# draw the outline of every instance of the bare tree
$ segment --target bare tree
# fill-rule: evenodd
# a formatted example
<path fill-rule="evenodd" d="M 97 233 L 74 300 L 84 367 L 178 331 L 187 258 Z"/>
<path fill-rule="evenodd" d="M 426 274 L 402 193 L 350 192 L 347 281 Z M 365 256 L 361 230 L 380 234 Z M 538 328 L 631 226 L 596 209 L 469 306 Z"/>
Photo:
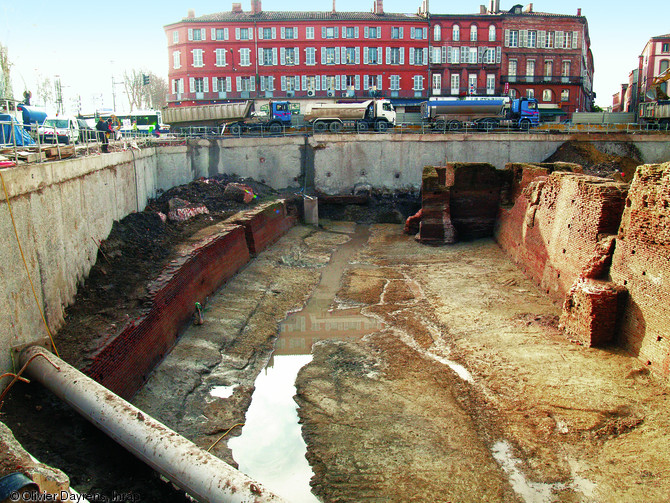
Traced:
<path fill-rule="evenodd" d="M 166 104 L 167 85 L 167 81 L 151 72 L 133 69 L 124 73 L 124 82 L 125 90 L 129 100 L 130 106 L 130 110 L 146 108 L 156 109 L 161 108 Z"/>
<path fill-rule="evenodd" d="M 160 109 L 166 106 L 166 99 L 169 89 L 167 80 L 152 73 L 148 73 L 149 79 L 149 83 L 146 87 L 147 98 L 147 102 L 152 109 Z"/>
<path fill-rule="evenodd" d="M 124 86 L 126 94 L 128 98 L 131 112 L 135 109 L 139 109 L 142 108 L 142 94 L 143 90 L 142 81 L 142 71 L 133 69 L 124 71 Z"/>
<path fill-rule="evenodd" d="M 41 105 L 45 107 L 50 103 L 51 103 L 54 97 L 53 90 L 54 92 L 54 87 L 49 77 L 40 77 L 37 84 L 37 96 L 41 101 Z"/>
<path fill-rule="evenodd" d="M 0 44 L 0 97 L 11 99 L 13 99 L 13 93 L 11 84 L 10 71 L 12 65 L 9 60 L 8 49 L 4 45 Z"/>

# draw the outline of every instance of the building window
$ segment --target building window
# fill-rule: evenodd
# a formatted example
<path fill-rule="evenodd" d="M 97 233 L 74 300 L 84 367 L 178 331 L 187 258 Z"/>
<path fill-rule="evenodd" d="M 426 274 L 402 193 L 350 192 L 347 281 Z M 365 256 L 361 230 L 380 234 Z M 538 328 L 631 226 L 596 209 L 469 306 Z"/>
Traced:
<path fill-rule="evenodd" d="M 554 32 L 547 32 L 546 35 L 546 43 L 545 48 L 553 48 L 554 46 Z"/>
<path fill-rule="evenodd" d="M 336 32 L 340 30 L 336 27 L 322 27 L 322 38 L 327 39 L 332 39 L 337 37 Z"/>
<path fill-rule="evenodd" d="M 432 94 L 437 95 L 441 94 L 441 85 L 442 75 L 438 73 L 436 73 L 432 75 Z"/>
<path fill-rule="evenodd" d="M 415 75 L 413 78 L 413 84 L 414 82 L 413 89 L 415 91 L 419 91 L 423 90 L 423 83 L 424 77 L 420 75 Z"/>
<path fill-rule="evenodd" d="M 358 38 L 358 29 L 354 27 L 346 27 L 345 30 L 345 37 L 342 38 L 353 39 Z"/>
<path fill-rule="evenodd" d="M 215 52 L 216 59 L 215 66 L 219 67 L 224 66 L 226 66 L 226 49 L 216 49 Z"/>
<path fill-rule="evenodd" d="M 230 92 L 230 77 L 214 77 L 212 81 L 213 87 L 213 91 L 218 92 Z"/>
<path fill-rule="evenodd" d="M 427 30 L 426 28 L 416 27 L 411 27 L 410 30 L 411 39 L 419 39 L 419 40 L 428 38 L 427 37 Z"/>
<path fill-rule="evenodd" d="M 266 28 L 262 28 L 262 39 L 267 40 L 273 39 L 272 32 L 272 28 L 270 27 Z"/>
<path fill-rule="evenodd" d="M 336 48 L 330 47 L 326 48 L 325 49 L 325 61 L 322 61 L 322 65 L 323 64 L 331 65 L 336 64 L 336 57 L 335 59 L 336 52 Z"/>
<path fill-rule="evenodd" d="M 452 95 L 458 95 L 460 92 L 460 74 L 451 74 L 451 87 L 450 91 Z"/>
<path fill-rule="evenodd" d="M 441 27 L 440 25 L 436 25 L 434 28 L 434 41 L 440 41 L 441 39 Z"/>
<path fill-rule="evenodd" d="M 529 82 L 533 82 L 533 78 L 535 73 L 535 60 L 527 60 L 526 65 L 526 73 L 527 81 Z"/>
<path fill-rule="evenodd" d="M 173 54 L 173 69 L 178 69 L 181 67 L 180 60 L 180 51 L 174 51 Z"/>
<path fill-rule="evenodd" d="M 534 93 L 534 89 L 527 89 L 526 92 L 526 98 L 531 99 L 532 99 L 535 97 Z"/>
<path fill-rule="evenodd" d="M 452 40 L 455 41 L 459 41 L 460 39 L 460 26 L 458 25 L 454 25 L 452 29 Z"/>
<path fill-rule="evenodd" d="M 305 80 L 305 90 L 310 91 L 315 91 L 316 89 L 316 77 L 314 76 L 307 76 Z"/>
<path fill-rule="evenodd" d="M 562 62 L 562 66 L 561 75 L 564 77 L 568 77 L 570 76 L 571 62 L 569 61 L 564 61 Z"/>
<path fill-rule="evenodd" d="M 290 48 L 286 47 L 288 48 L 282 48 L 284 53 L 284 60 L 283 64 L 288 65 L 293 65 L 297 64 L 296 61 L 296 49 L 294 48 Z"/>
<path fill-rule="evenodd" d="M 484 48 L 484 51 L 483 60 L 485 64 L 494 64 L 496 60 L 496 49 L 494 48 Z"/>
<path fill-rule="evenodd" d="M 249 66 L 251 65 L 250 58 L 250 49 L 248 48 L 242 48 L 239 50 L 240 54 L 240 63 L 239 61 L 240 66 Z"/>
<path fill-rule="evenodd" d="M 237 28 L 236 31 L 237 39 L 240 40 L 250 40 L 252 37 L 250 32 L 252 28 Z"/>
<path fill-rule="evenodd" d="M 511 58 L 508 62 L 508 71 L 509 81 L 512 82 L 516 80 L 517 70 L 517 60 Z"/>
<path fill-rule="evenodd" d="M 192 51 L 193 57 L 193 67 L 200 67 L 204 66 L 203 63 L 203 50 L 201 49 L 195 49 Z"/>
<path fill-rule="evenodd" d="M 670 52 L 670 43 L 663 43 L 662 46 L 662 52 L 666 53 L 669 52 Z"/>
<path fill-rule="evenodd" d="M 364 30 L 364 37 L 367 38 L 373 39 L 377 38 L 381 38 L 381 27 L 365 27 Z"/>
<path fill-rule="evenodd" d="M 518 93 L 516 89 L 510 89 L 509 91 L 509 95 L 510 99 L 516 99 Z"/>
<path fill-rule="evenodd" d="M 550 79 L 553 75 L 553 61 L 549 60 L 545 60 L 545 67 L 544 72 L 545 80 L 550 80 Z"/>
<path fill-rule="evenodd" d="M 537 44 L 537 32 L 533 30 L 532 30 L 528 32 L 527 45 L 527 47 L 531 48 L 535 48 Z"/>
<path fill-rule="evenodd" d="M 566 102 L 569 101 L 569 90 L 565 89 L 561 91 L 561 100 L 562 102 Z"/>
<path fill-rule="evenodd" d="M 228 39 L 227 30 L 229 29 L 222 29 L 221 28 L 213 30 L 213 35 L 214 33 L 213 39 L 219 41 L 226 40 Z"/>
<path fill-rule="evenodd" d="M 476 95 L 477 93 L 477 75 L 475 74 L 469 74 L 468 77 L 468 91 L 470 95 Z"/>
<path fill-rule="evenodd" d="M 403 37 L 403 27 L 392 27 L 391 34 L 391 38 L 394 39 L 402 39 Z"/>
<path fill-rule="evenodd" d="M 400 90 L 400 76 L 398 75 L 391 75 L 390 78 L 390 90 Z"/>
<path fill-rule="evenodd" d="M 514 47 L 514 48 L 518 47 L 519 39 L 519 31 L 517 30 L 510 30 L 509 33 L 509 37 L 506 45 L 509 47 Z"/>
<path fill-rule="evenodd" d="M 477 25 L 472 24 L 470 30 L 470 41 L 477 41 Z"/>
<path fill-rule="evenodd" d="M 364 48 L 364 50 L 367 55 L 367 60 L 363 63 L 373 65 L 380 64 L 379 56 L 379 52 L 377 48 L 371 47 L 367 47 L 369 48 Z"/>
<path fill-rule="evenodd" d="M 356 49 L 352 47 L 349 47 L 345 49 L 345 64 L 355 64 L 356 62 Z"/>
<path fill-rule="evenodd" d="M 261 75 L 260 80 L 261 91 L 274 91 L 274 77 L 272 76 L 262 76 Z"/>
<path fill-rule="evenodd" d="M 179 32 L 177 31 L 173 31 L 173 43 L 176 44 L 179 42 Z"/>
<path fill-rule="evenodd" d="M 427 62 L 424 56 L 424 49 L 418 48 L 410 48 L 410 64 L 419 65 L 425 65 Z"/>
<path fill-rule="evenodd" d="M 294 29 L 294 27 L 287 27 L 282 29 L 283 37 L 285 39 L 297 39 L 297 29 Z"/>
<path fill-rule="evenodd" d="M 390 64 L 394 65 L 398 65 L 401 64 L 400 59 L 400 48 L 390 48 Z"/>
<path fill-rule="evenodd" d="M 237 77 L 237 91 L 251 91 L 255 90 L 255 86 L 253 81 L 253 77 Z"/>
<path fill-rule="evenodd" d="M 469 50 L 469 63 L 472 64 L 477 64 L 477 56 L 478 52 L 476 47 L 470 47 Z"/>
<path fill-rule="evenodd" d="M 335 76 L 326 76 L 326 89 L 330 91 L 336 90 L 335 89 Z"/>
<path fill-rule="evenodd" d="M 306 27 L 306 39 L 314 39 L 314 27 Z"/>
<path fill-rule="evenodd" d="M 548 89 L 544 89 L 546 90 L 543 90 L 542 99 L 542 101 L 547 102 L 551 102 L 553 99 L 553 94 L 552 90 Z"/>
<path fill-rule="evenodd" d="M 193 81 L 194 86 L 193 88 L 193 92 L 200 93 L 204 92 L 204 79 L 201 77 L 195 77 Z"/>
<path fill-rule="evenodd" d="M 201 29 L 193 29 L 192 32 L 192 39 L 190 40 L 197 41 L 201 41 L 203 38 Z"/>
<path fill-rule="evenodd" d="M 269 48 L 263 48 L 265 49 L 261 49 L 262 53 L 262 65 L 267 66 L 272 66 L 273 64 L 273 49 Z"/>
<path fill-rule="evenodd" d="M 315 60 L 315 56 L 316 50 L 317 49 L 309 47 L 305 49 L 306 55 L 306 60 L 305 64 L 308 65 L 314 65 L 316 64 Z"/>
<path fill-rule="evenodd" d="M 496 29 L 495 25 L 490 25 L 488 34 L 489 32 L 488 39 L 490 41 L 495 41 L 496 39 Z"/>
<path fill-rule="evenodd" d="M 486 94 L 489 95 L 494 95 L 495 93 L 495 74 L 487 74 L 486 79 Z"/>

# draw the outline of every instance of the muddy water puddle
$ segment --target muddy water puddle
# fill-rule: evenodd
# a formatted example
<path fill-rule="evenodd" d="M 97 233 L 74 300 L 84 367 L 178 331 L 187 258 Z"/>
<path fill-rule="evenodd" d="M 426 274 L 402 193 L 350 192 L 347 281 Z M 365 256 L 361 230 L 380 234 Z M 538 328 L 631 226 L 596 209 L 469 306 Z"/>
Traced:
<path fill-rule="evenodd" d="M 289 315 L 279 326 L 279 335 L 274 352 L 266 368 L 255 381 L 255 389 L 250 407 L 247 413 L 241 436 L 229 440 L 228 445 L 232 450 L 234 459 L 238 462 L 240 470 L 289 501 L 298 503 L 318 501 L 310 490 L 309 481 L 313 474 L 305 457 L 306 447 L 298 421 L 297 406 L 293 399 L 296 392 L 295 381 L 299 370 L 312 360 L 311 350 L 314 343 L 322 339 L 355 340 L 382 328 L 381 321 L 362 315 L 359 308 L 335 306 L 342 275 L 356 253 L 367 243 L 370 229 L 366 226 L 338 224 L 328 230 L 346 233 L 351 239 L 336 249 L 329 262 L 322 270 L 321 279 L 304 308 Z"/>

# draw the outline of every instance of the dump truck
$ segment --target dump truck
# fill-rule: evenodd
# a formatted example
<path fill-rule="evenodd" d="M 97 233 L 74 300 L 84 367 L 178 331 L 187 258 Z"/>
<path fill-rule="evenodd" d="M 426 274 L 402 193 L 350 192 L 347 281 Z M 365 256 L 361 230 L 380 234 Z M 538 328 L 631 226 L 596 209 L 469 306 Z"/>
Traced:
<path fill-rule="evenodd" d="M 640 121 L 646 124 L 650 124 L 666 130 L 670 129 L 670 99 L 667 93 L 667 83 L 670 82 L 670 67 L 653 79 L 649 90 L 646 95 L 646 102 L 640 103 L 639 114 Z"/>
<path fill-rule="evenodd" d="M 289 101 L 270 101 L 268 113 L 254 111 L 254 101 L 248 100 L 243 102 L 235 102 L 205 105 L 166 108 L 163 112 L 163 118 L 175 128 L 179 127 L 183 129 L 188 127 L 209 129 L 213 132 L 222 134 L 227 130 L 234 135 L 239 135 L 248 131 L 268 131 L 272 133 L 281 133 L 284 127 L 290 127 L 292 117 Z"/>
<path fill-rule="evenodd" d="M 336 133 L 346 129 L 355 129 L 361 132 L 372 130 L 383 132 L 396 125 L 396 113 L 391 102 L 385 99 L 373 99 L 358 103 L 319 103 L 313 104 L 305 111 L 304 121 L 313 128 L 314 133 L 322 133 L 328 131 Z"/>
<path fill-rule="evenodd" d="M 532 98 L 510 99 L 506 97 L 484 97 L 450 98 L 432 98 L 428 101 L 421 104 L 421 117 L 424 122 L 430 124 L 435 131 L 457 131 L 465 126 L 487 131 L 500 127 L 509 127 L 527 130 L 539 124 L 540 113 L 537 100 Z"/>

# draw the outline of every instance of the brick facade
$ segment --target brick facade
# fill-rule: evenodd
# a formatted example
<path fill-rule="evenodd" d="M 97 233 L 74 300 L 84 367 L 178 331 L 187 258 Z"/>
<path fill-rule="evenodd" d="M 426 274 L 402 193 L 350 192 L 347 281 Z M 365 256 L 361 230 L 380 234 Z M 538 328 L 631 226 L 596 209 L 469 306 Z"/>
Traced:
<path fill-rule="evenodd" d="M 242 11 L 240 4 L 233 4 L 233 11 L 197 16 L 192 13 L 180 21 L 166 26 L 169 57 L 170 106 L 216 103 L 228 100 L 282 98 L 365 98 L 378 93 L 386 98 L 424 100 L 431 96 L 498 95 L 526 95 L 531 91 L 543 103 L 561 107 L 566 112 L 590 109 L 593 97 L 591 91 L 593 67 L 586 19 L 580 15 L 564 15 L 482 9 L 478 15 L 420 14 L 413 15 L 385 13 L 381 0 L 376 0 L 373 12 L 265 12 L 259 1 L 253 0 L 251 12 Z M 509 62 L 515 58 L 522 66 L 513 78 L 509 73 Z M 531 58 L 538 63 L 532 76 L 524 70 Z M 555 61 L 551 74 L 545 74 L 545 61 Z"/>

